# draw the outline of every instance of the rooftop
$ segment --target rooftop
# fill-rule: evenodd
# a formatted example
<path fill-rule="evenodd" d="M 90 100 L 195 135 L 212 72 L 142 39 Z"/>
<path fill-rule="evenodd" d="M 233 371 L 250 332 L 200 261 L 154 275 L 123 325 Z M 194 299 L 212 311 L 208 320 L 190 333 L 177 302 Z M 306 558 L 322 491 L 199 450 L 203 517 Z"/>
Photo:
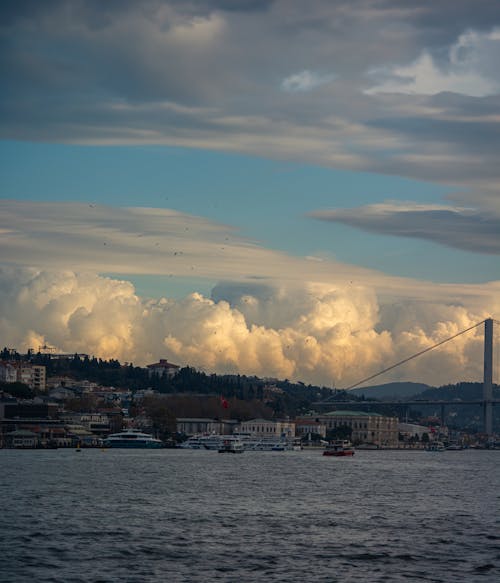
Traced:
<path fill-rule="evenodd" d="M 383 415 L 373 412 L 358 411 L 346 410 L 339 410 L 335 411 L 332 411 L 324 414 L 321 416 L 338 417 L 382 417 Z"/>

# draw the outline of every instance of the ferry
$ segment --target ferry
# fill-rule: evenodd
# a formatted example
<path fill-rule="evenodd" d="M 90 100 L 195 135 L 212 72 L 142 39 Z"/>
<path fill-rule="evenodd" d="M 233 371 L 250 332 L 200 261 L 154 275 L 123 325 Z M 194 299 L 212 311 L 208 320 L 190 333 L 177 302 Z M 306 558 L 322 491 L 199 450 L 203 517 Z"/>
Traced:
<path fill-rule="evenodd" d="M 339 440 L 329 443 L 325 448 L 323 452 L 323 456 L 333 456 L 338 457 L 349 456 L 353 456 L 355 452 L 351 444 L 348 440 Z"/>
<path fill-rule="evenodd" d="M 217 434 L 213 434 L 209 435 L 196 435 L 189 437 L 186 441 L 182 443 L 179 447 L 183 449 L 214 450 L 218 450 L 226 436 L 221 435 Z"/>
<path fill-rule="evenodd" d="M 441 442 L 432 442 L 425 447 L 425 451 L 432 452 L 442 452 L 446 450 L 445 445 Z"/>
<path fill-rule="evenodd" d="M 153 437 L 151 434 L 145 433 L 134 429 L 130 429 L 114 434 L 110 434 L 107 438 L 103 440 L 103 447 L 122 448 L 160 448 L 164 446 L 162 441 Z"/>
<path fill-rule="evenodd" d="M 242 441 L 237 438 L 233 437 L 226 437 L 222 442 L 218 449 L 218 453 L 244 453 L 244 446 Z"/>

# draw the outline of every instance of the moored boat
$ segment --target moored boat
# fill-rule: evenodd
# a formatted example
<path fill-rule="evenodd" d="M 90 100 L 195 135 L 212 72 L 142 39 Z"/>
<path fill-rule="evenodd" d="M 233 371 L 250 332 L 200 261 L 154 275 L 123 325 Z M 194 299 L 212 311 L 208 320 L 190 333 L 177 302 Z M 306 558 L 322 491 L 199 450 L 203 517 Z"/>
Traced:
<path fill-rule="evenodd" d="M 351 444 L 348 440 L 339 440 L 329 443 L 325 448 L 323 452 L 323 456 L 333 456 L 338 457 L 349 456 L 353 456 L 355 452 Z"/>
<path fill-rule="evenodd" d="M 228 437 L 222 441 L 222 443 L 218 450 L 219 453 L 244 453 L 244 446 L 241 440 L 237 438 L 232 438 Z"/>
<path fill-rule="evenodd" d="M 153 437 L 151 434 L 144 433 L 140 431 L 132 429 L 113 434 L 110 434 L 103 442 L 104 447 L 121 448 L 160 448 L 164 446 L 162 441 Z"/>
<path fill-rule="evenodd" d="M 442 442 L 433 442 L 428 444 L 425 448 L 426 451 L 433 452 L 440 452 L 445 451 L 446 448 Z"/>

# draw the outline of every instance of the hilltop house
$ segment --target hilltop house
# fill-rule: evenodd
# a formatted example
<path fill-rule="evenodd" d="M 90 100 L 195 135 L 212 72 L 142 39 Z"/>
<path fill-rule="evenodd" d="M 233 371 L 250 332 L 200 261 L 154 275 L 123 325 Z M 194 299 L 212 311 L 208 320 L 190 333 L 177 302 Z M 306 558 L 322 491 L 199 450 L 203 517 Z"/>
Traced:
<path fill-rule="evenodd" d="M 180 367 L 177 365 L 170 363 L 165 359 L 160 359 L 159 362 L 148 365 L 145 367 L 147 368 L 149 377 L 157 374 L 160 378 L 164 376 L 167 378 L 173 377 L 178 371 Z"/>

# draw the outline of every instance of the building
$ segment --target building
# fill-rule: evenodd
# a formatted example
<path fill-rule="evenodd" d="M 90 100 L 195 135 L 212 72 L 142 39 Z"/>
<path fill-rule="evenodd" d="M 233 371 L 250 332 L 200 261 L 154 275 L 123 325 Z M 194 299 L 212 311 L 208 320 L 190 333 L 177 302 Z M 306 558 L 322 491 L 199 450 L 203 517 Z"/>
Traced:
<path fill-rule="evenodd" d="M 29 387 L 37 391 L 46 391 L 46 367 L 41 365 L 32 365 L 31 370 L 32 368 L 32 385 Z"/>
<path fill-rule="evenodd" d="M 29 449 L 36 448 L 39 443 L 38 435 L 36 433 L 26 429 L 18 429 L 11 432 L 6 435 L 6 442 L 8 447 L 19 449 Z"/>
<path fill-rule="evenodd" d="M 10 363 L 6 362 L 0 362 L 0 382 L 11 383 L 17 382 L 17 370 L 15 366 Z"/>
<path fill-rule="evenodd" d="M 231 434 L 233 428 L 238 422 L 234 420 L 222 420 L 206 418 L 177 418 L 176 429 L 178 433 L 190 436 L 198 434 L 219 434 L 224 435 Z"/>
<path fill-rule="evenodd" d="M 239 433 L 261 438 L 266 438 L 266 437 L 279 439 L 284 438 L 291 438 L 295 437 L 295 422 L 291 422 L 287 420 L 276 420 L 254 419 L 240 423 L 235 430 Z"/>
<path fill-rule="evenodd" d="M 341 427 L 347 427 L 351 432 L 351 441 L 355 443 L 365 443 L 389 447 L 397 447 L 399 435 L 398 428 L 398 418 L 384 416 L 374 412 L 354 411 L 345 410 L 343 411 L 334 411 L 301 418 L 299 420 L 314 420 L 325 425 L 327 429 L 327 433 L 335 430 Z"/>
<path fill-rule="evenodd" d="M 103 413 L 92 413 L 70 412 L 60 414 L 60 418 L 64 423 L 65 425 L 78 426 L 82 427 L 90 433 L 94 435 L 103 436 L 109 434 L 111 431 L 110 420 L 107 414 Z"/>
<path fill-rule="evenodd" d="M 38 391 L 46 391 L 46 370 L 45 366 L 39 365 L 33 365 L 25 363 L 11 362 L 0 362 L 0 381 L 8 383 L 20 382 L 30 387 L 30 389 Z"/>
<path fill-rule="evenodd" d="M 170 378 L 174 376 L 178 371 L 180 367 L 177 365 L 170 363 L 165 359 L 160 359 L 159 362 L 148 365 L 145 367 L 147 368 L 149 377 L 157 375 L 161 378 L 165 376 L 166 378 Z"/>
<path fill-rule="evenodd" d="M 295 429 L 297 437 L 304 437 L 310 434 L 315 434 L 321 436 L 322 438 L 326 438 L 326 434 L 327 428 L 325 424 L 312 418 L 306 419 L 295 419 Z"/>

